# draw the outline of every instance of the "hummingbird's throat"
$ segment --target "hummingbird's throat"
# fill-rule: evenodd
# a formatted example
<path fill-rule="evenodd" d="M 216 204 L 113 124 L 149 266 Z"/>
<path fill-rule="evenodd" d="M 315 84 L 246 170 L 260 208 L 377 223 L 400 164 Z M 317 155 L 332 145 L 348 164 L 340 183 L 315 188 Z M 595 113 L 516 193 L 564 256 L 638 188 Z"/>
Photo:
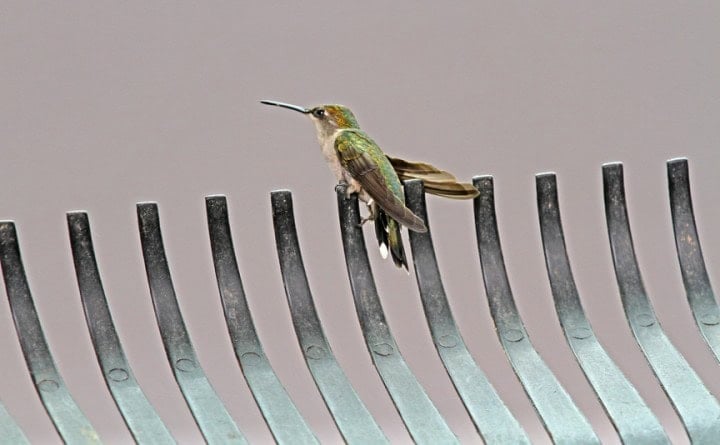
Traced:
<path fill-rule="evenodd" d="M 328 121 L 324 120 L 313 119 L 316 129 L 316 134 L 319 142 L 321 146 L 324 146 L 326 142 L 331 142 L 333 145 L 333 154 L 334 152 L 334 141 L 336 137 L 340 130 L 334 125 Z"/>

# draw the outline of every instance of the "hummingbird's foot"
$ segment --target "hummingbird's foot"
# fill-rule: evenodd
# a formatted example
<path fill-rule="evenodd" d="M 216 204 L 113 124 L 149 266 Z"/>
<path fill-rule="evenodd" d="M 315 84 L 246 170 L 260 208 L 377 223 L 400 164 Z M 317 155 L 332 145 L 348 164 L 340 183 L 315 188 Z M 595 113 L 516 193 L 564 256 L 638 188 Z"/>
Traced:
<path fill-rule="evenodd" d="M 362 218 L 359 224 L 358 223 L 358 227 L 362 227 L 363 225 L 369 221 L 374 221 L 375 217 L 376 216 L 371 214 L 366 217 Z"/>
<path fill-rule="evenodd" d="M 359 224 L 358 223 L 358 227 L 362 227 L 366 222 L 370 221 L 374 221 L 376 217 L 376 206 L 374 201 L 372 198 L 368 201 L 367 206 L 369 211 L 369 215 L 366 217 L 362 218 Z"/>
<path fill-rule="evenodd" d="M 347 187 L 345 193 L 346 198 L 349 198 L 352 194 L 357 193 L 359 192 L 360 188 L 355 185 L 354 183 L 350 183 Z"/>

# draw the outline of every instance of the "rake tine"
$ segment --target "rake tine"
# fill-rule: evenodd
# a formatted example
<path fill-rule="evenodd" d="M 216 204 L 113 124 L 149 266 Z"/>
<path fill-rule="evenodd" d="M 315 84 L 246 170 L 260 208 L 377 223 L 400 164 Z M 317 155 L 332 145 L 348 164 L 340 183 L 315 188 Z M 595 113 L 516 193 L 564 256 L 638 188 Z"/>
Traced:
<path fill-rule="evenodd" d="M 667 168 L 670 202 L 677 254 L 688 301 L 696 323 L 704 338 L 717 360 L 720 360 L 720 309 L 707 272 L 697 231 L 691 197 L 687 159 L 674 159 L 667 162 Z"/>
<path fill-rule="evenodd" d="M 385 444 L 389 442 L 354 390 L 336 359 L 322 329 L 315 307 L 305 271 L 296 230 L 291 191 L 274 191 L 271 195 L 276 244 L 285 289 L 296 334 L 307 365 L 321 394 L 346 442 L 350 444 Z"/>
<path fill-rule="evenodd" d="M 455 323 L 447 297 L 444 290 L 433 246 L 426 206 L 423 184 L 421 180 L 405 181 L 406 203 L 409 209 L 424 220 L 428 229 L 427 233 L 409 232 L 415 273 L 427 322 L 437 351 L 453 383 L 476 427 L 486 443 L 501 443 L 530 444 L 529 440 L 519 424 L 509 411 L 470 354 Z"/>
<path fill-rule="evenodd" d="M 86 320 L 99 364 L 106 384 L 135 441 L 150 444 L 175 444 L 174 440 L 154 409 L 145 396 L 134 376 L 120 343 L 105 295 L 95 256 L 88 218 L 86 212 L 72 212 L 67 214 L 67 218 L 71 247 L 77 279 Z"/>
<path fill-rule="evenodd" d="M 412 438 L 419 444 L 458 443 L 456 437 L 449 428 L 409 368 L 399 351 L 388 326 L 372 274 L 360 222 L 357 194 L 346 197 L 346 185 L 338 185 L 336 189 L 342 238 L 347 269 L 360 325 L 372 360 Z"/>
<path fill-rule="evenodd" d="M 16 230 L 13 222 L 0 222 L 0 258 L 6 289 L 15 326 L 26 363 L 40 398 L 57 431 L 65 442 L 75 444 L 101 444 L 98 435 L 71 396 L 56 366 L 43 333 L 26 277 L 19 248 Z"/>
<path fill-rule="evenodd" d="M 717 439 L 720 435 L 720 406 L 717 400 L 713 397 L 687 362 L 672 344 L 660 326 L 645 290 L 634 250 L 627 212 L 622 163 L 603 164 L 603 175 L 605 208 L 609 238 L 616 277 L 624 309 L 632 331 L 646 358 L 669 398 L 685 427 L 692 444 L 717 443 Z"/>
<path fill-rule="evenodd" d="M 0 401 L 0 443 L 24 445 L 30 444 L 29 442 L 20 428 L 15 421 L 6 410 L 3 404 Z"/>
<path fill-rule="evenodd" d="M 504 263 L 497 225 L 495 210 L 493 178 L 489 176 L 477 176 L 473 178 L 473 185 L 480 191 L 480 195 L 474 200 L 474 211 L 479 254 L 488 301 L 499 338 L 515 372 L 554 442 L 560 444 L 593 443 L 599 445 L 599 441 L 588 422 L 534 348 L 530 341 L 515 304 Z"/>
<path fill-rule="evenodd" d="M 564 334 L 580 366 L 609 416 L 623 443 L 631 444 L 665 444 L 670 443 L 660 423 L 596 338 L 582 306 L 567 254 L 558 201 L 556 176 L 550 173 L 536 175 L 537 202 L 546 266 L 554 300 L 554 304 Z"/>
<path fill-rule="evenodd" d="M 238 362 L 254 397 L 276 441 L 282 444 L 316 444 L 317 440 L 288 395 L 271 366 L 264 352 L 256 331 L 247 302 L 238 268 L 229 225 L 226 198 L 222 196 L 206 197 L 206 209 L 212 254 L 218 286 L 229 333 Z"/>
<path fill-rule="evenodd" d="M 139 203 L 137 207 L 138 222 L 142 248 L 148 282 L 157 322 L 167 357 L 177 382 L 192 414 L 206 441 L 211 444 L 224 444 L 228 443 L 245 444 L 246 440 L 232 419 L 210 384 L 198 361 L 179 308 L 164 248 L 159 222 L 158 209 L 156 203 Z"/>

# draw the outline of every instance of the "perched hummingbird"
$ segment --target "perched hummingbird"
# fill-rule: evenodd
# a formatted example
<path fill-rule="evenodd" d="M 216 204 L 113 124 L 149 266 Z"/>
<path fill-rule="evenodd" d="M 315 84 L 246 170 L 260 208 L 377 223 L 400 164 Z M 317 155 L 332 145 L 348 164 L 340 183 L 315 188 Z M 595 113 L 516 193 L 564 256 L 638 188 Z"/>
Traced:
<path fill-rule="evenodd" d="M 459 199 L 468 199 L 476 197 L 479 192 L 470 184 L 458 183 L 454 176 L 429 164 L 408 161 L 387 156 L 373 140 L 360 128 L 351 110 L 341 105 L 324 105 L 308 108 L 275 101 L 262 100 L 261 103 L 290 109 L 308 115 L 315 124 L 318 138 L 324 157 L 338 181 L 348 184 L 347 194 L 357 193 L 359 198 L 368 205 L 369 216 L 361 220 L 361 224 L 373 219 L 382 257 L 386 258 L 389 250 L 395 266 L 408 268 L 400 230 L 401 224 L 417 232 L 427 232 L 426 223 L 405 206 L 401 180 L 422 178 L 427 192 L 442 196 Z"/>

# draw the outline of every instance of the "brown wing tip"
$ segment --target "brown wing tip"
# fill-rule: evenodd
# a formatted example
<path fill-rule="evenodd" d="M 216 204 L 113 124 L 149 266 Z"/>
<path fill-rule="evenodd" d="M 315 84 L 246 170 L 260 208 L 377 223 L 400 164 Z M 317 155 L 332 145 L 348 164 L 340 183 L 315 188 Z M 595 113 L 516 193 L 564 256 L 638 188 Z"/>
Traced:
<path fill-rule="evenodd" d="M 418 233 L 425 233 L 428 231 L 427 227 L 424 222 L 420 219 L 418 217 L 418 221 L 413 224 L 412 226 L 408 226 L 408 229 Z"/>

